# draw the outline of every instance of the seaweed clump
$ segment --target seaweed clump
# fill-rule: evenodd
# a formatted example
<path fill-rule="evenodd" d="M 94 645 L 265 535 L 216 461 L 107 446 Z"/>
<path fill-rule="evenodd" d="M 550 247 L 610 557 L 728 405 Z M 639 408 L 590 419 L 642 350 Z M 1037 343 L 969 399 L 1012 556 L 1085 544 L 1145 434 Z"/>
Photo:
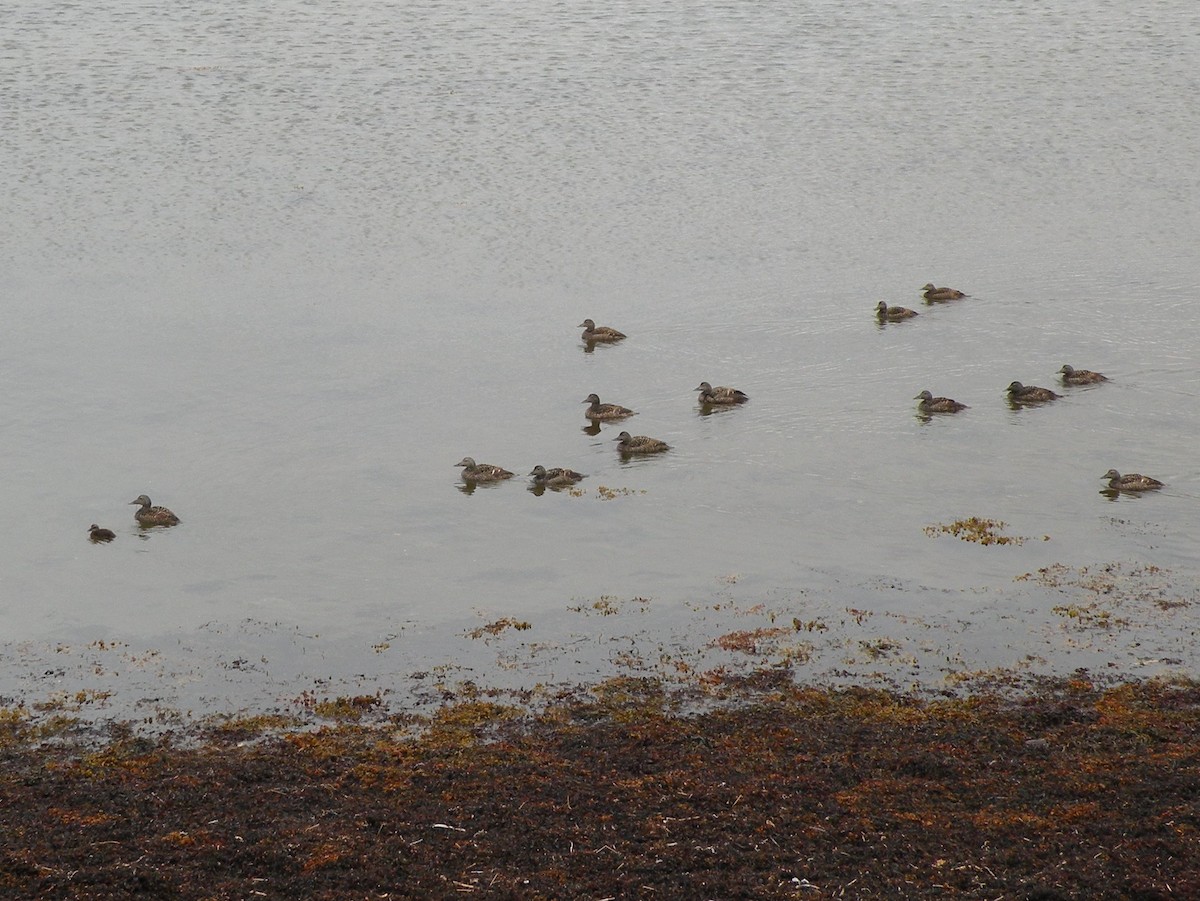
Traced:
<path fill-rule="evenodd" d="M 937 524 L 926 526 L 923 530 L 928 536 L 935 537 L 940 534 L 949 534 L 962 540 L 983 545 L 1022 545 L 1027 539 L 1021 536 L 1012 536 L 1000 534 L 1008 524 L 1002 521 L 972 516 L 968 518 L 956 520 L 947 524 Z M 1043 540 L 1049 540 L 1049 536 L 1043 536 Z"/>

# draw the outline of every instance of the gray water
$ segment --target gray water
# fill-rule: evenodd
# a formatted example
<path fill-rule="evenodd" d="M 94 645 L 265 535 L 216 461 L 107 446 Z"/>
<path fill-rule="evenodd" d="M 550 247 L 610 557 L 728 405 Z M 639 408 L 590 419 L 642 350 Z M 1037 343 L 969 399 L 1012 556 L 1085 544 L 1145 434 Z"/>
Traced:
<path fill-rule="evenodd" d="M 662 3 L 101 2 L 9 6 L 0 43 L 0 222 L 6 520 L 0 552 L 1 697 L 15 702 L 92 683 L 114 688 L 149 655 L 187 673 L 167 695 L 201 707 L 252 705 L 370 672 L 385 691 L 427 662 L 464 663 L 469 625 L 509 616 L 535 626 L 515 647 L 531 680 L 602 674 L 615 622 L 572 614 L 601 597 L 651 599 L 642 641 L 702 646 L 722 629 L 699 612 L 724 607 L 734 619 L 842 617 L 827 669 L 846 665 L 863 610 L 913 629 L 911 655 L 956 656 L 958 669 L 1014 665 L 1035 656 L 1046 671 L 1085 665 L 1126 672 L 1166 654 L 1173 666 L 1194 669 L 1197 583 L 1200 296 L 1200 15 L 1191 3 L 1016 2 L 981 10 L 950 2 Z M 1013 578 L 1055 564 L 1159 567 L 1172 610 L 1142 609 L 1122 640 L 1062 635 L 1061 594 Z M 1012 410 L 1002 395 L 1010 380 L 1056 387 L 1061 364 L 1101 370 L 1113 380 L 1038 409 Z M 991 548 L 927 535 L 924 527 L 974 515 L 1003 520 L 1026 544 Z M 587 472 L 582 495 L 527 492 L 523 476 L 537 463 Z M 1169 486 L 1152 496 L 1104 498 L 1099 476 L 1111 467 L 1155 475 Z M 701 380 L 740 387 L 753 398 L 745 407 L 702 417 L 692 390 Z M 465 493 L 453 464 L 465 455 L 510 468 L 518 479 Z M 629 422 L 586 434 L 581 401 L 591 392 L 638 410 Z M 126 502 L 144 492 L 182 516 L 181 527 L 141 533 Z M 623 427 L 673 444 L 664 457 L 624 464 L 612 440 Z M 911 398 L 924 387 L 971 405 L 963 414 L 921 422 Z M 586 353 L 575 325 L 587 317 L 629 333 L 628 341 Z M 927 280 L 967 290 L 969 300 L 928 308 L 917 291 Z M 916 321 L 878 326 L 872 312 L 879 299 L 920 309 Z M 269 674 L 269 688 L 225 684 L 248 660 Z M 118 531 L 111 546 L 86 542 L 91 521 Z M 579 648 L 538 664 L 539 647 Z M 118 646 L 123 666 L 87 657 Z"/>

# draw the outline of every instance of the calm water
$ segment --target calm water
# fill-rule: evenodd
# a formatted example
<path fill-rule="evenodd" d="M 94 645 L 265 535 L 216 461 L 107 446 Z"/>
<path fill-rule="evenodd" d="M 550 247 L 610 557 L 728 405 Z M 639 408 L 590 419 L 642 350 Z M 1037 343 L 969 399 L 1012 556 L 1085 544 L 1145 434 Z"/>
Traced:
<path fill-rule="evenodd" d="M 99 640 L 122 643 L 126 672 L 147 652 L 178 660 L 196 705 L 280 696 L 337 674 L 405 674 L 432 660 L 465 660 L 461 629 L 505 615 L 532 622 L 538 642 L 586 645 L 532 678 L 598 672 L 615 621 L 572 618 L 569 609 L 604 596 L 653 599 L 645 633 L 682 646 L 711 640 L 701 608 L 763 604 L 787 618 L 855 609 L 930 628 L 921 650 L 953 641 L 967 669 L 1042 657 L 1045 668 L 1116 667 L 1161 652 L 1194 668 L 1197 601 L 1200 235 L 1200 15 L 1190 2 L 1016 2 L 985 11 L 947 2 L 678 3 L 151 3 L 106 0 L 15 7 L 0 38 L 0 221 L 6 518 L 0 555 L 1 697 L 21 699 L 76 686 L 89 668 L 75 651 Z M 1076 567 L 1118 563 L 1162 566 L 1179 606 L 1118 647 L 1057 637 L 1056 597 L 1012 578 L 1058 562 Z M 526 474 L 536 463 L 586 471 L 585 496 L 530 493 L 521 479 L 464 494 L 454 465 L 464 454 Z M 1002 395 L 1010 380 L 1052 386 L 1065 363 L 1104 371 L 1114 380 L 1041 409 L 1010 410 Z M 924 534 L 923 527 L 972 515 L 1005 520 L 1026 545 L 985 548 Z M 1111 467 L 1154 474 L 1169 486 L 1153 497 L 1104 499 L 1099 475 Z M 741 387 L 753 400 L 739 409 L 701 417 L 691 389 L 702 380 Z M 665 458 L 622 464 L 612 441 L 621 428 L 666 439 L 676 448 Z M 143 491 L 183 517 L 180 528 L 139 535 L 127 502 Z M 272 689 L 246 693 L 204 663 L 270 659 Z M 580 401 L 591 392 L 639 411 L 634 420 L 587 435 Z M 910 399 L 923 387 L 970 404 L 968 412 L 922 424 Z M 626 343 L 585 354 L 576 325 L 586 316 L 629 333 Z M 917 289 L 928 280 L 966 289 L 969 301 L 925 308 Z M 871 314 L 879 299 L 920 308 L 917 321 L 879 327 Z M 119 532 L 109 547 L 85 541 L 91 521 Z"/>

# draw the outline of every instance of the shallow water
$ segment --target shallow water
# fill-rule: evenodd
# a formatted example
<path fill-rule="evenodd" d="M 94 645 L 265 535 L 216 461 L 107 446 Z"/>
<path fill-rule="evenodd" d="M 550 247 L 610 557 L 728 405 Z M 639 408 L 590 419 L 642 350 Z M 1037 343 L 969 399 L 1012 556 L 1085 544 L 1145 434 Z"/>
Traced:
<path fill-rule="evenodd" d="M 363 673 L 388 643 L 383 679 L 459 653 L 462 625 L 504 615 L 531 622 L 543 643 L 601 639 L 566 612 L 601 596 L 653 598 L 650 643 L 698 607 L 763 603 L 786 617 L 816 606 L 971 623 L 962 667 L 1006 666 L 1036 653 L 1049 669 L 1076 666 L 1072 640 L 1044 646 L 1053 598 L 1012 579 L 1051 564 L 1149 563 L 1167 570 L 1185 607 L 1146 628 L 1166 644 L 1195 626 L 1197 369 L 1200 116 L 1193 102 L 1200 35 L 1190 4 L 1017 3 L 982 11 L 949 3 L 639 4 L 178 4 L 109 1 L 18 10 L 0 43 L 0 165 L 4 172 L 5 423 L 0 432 L 9 485 L 0 610 L 8 650 L 0 695 L 23 699 L 42 660 L 100 639 L 169 656 L 194 648 L 206 703 L 249 697 L 204 673 L 203 661 L 271 646 L 280 691 L 331 672 Z M 1011 380 L 1053 386 L 1063 362 L 1112 377 L 1043 408 L 1011 410 L 1002 393 Z M 1003 520 L 1025 545 L 989 548 L 926 535 L 924 527 L 973 515 Z M 1105 499 L 1099 475 L 1111 467 L 1154 474 L 1169 486 L 1152 496 Z M 527 492 L 523 476 L 537 463 L 585 471 L 584 494 Z M 514 470 L 518 479 L 465 494 L 453 464 L 466 454 Z M 126 502 L 144 491 L 182 516 L 181 527 L 139 534 Z M 743 388 L 746 406 L 702 417 L 691 389 L 702 380 Z M 672 443 L 664 457 L 622 463 L 612 439 L 622 428 Z M 639 414 L 588 435 L 581 401 L 592 391 Z M 921 422 L 912 399 L 923 387 L 971 405 L 963 414 Z M 575 325 L 587 316 L 629 333 L 628 341 L 586 353 Z M 930 280 L 968 291 L 963 302 L 925 307 L 917 287 Z M 915 321 L 878 326 L 871 312 L 879 299 L 920 309 Z M 119 532 L 111 546 L 86 542 L 91 521 Z M 1195 650 L 1174 648 L 1172 658 L 1194 668 Z M 86 666 L 48 686 L 68 691 Z M 1128 666 L 1101 653 L 1085 665 Z"/>

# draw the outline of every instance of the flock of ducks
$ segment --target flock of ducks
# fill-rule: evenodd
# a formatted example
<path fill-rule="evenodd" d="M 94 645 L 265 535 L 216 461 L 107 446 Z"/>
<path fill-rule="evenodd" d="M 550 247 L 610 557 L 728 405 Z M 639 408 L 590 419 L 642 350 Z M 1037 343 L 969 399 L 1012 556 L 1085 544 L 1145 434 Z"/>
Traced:
<path fill-rule="evenodd" d="M 568 488 L 583 480 L 586 475 L 565 467 L 547 468 L 539 463 L 529 473 L 531 488 L 537 491 Z M 133 516 L 142 528 L 177 526 L 181 519 L 166 507 L 153 505 L 150 498 L 144 494 L 129 503 L 138 507 Z M 462 468 L 462 480 L 468 486 L 511 479 L 515 473 L 496 465 L 476 462 L 472 457 L 465 457 L 455 465 Z M 654 437 L 621 431 L 616 439 L 618 451 L 623 457 L 659 454 L 670 450 L 670 445 Z M 695 389 L 702 407 L 725 407 L 738 405 L 750 400 L 746 392 L 727 386 L 713 386 L 705 380 Z M 1142 492 L 1163 488 L 1164 482 L 1138 473 L 1122 474 L 1112 468 L 1102 476 L 1111 492 Z M 597 393 L 591 393 L 582 403 L 589 404 L 583 415 L 598 428 L 600 423 L 619 421 L 634 415 L 635 411 L 617 404 L 601 402 Z M 1050 389 L 1014 381 L 1005 389 L 1010 403 L 1017 406 L 1050 402 L 1063 396 Z M 927 389 L 915 396 L 920 415 L 957 413 L 969 407 L 951 398 L 935 396 Z M 583 341 L 590 350 L 594 345 L 615 343 L 627 338 L 625 334 L 611 327 L 597 325 L 589 318 L 580 323 Z M 1109 381 L 1103 374 L 1089 370 L 1077 370 L 1064 364 L 1059 371 L 1063 384 L 1074 386 L 1096 384 Z M 927 283 L 921 290 L 925 303 L 939 303 L 969 297 L 960 290 Z M 898 322 L 919 316 L 918 311 L 880 301 L 876 308 L 876 316 L 882 322 Z M 93 523 L 87 531 L 92 543 L 109 543 L 117 537 L 113 531 Z"/>
<path fill-rule="evenodd" d="M 537 466 L 529 473 L 532 488 L 539 491 L 548 488 L 556 490 L 572 486 L 586 476 L 569 468 Z M 615 403 L 602 403 L 598 394 L 592 393 L 582 402 L 588 405 L 584 415 L 599 431 L 599 423 L 619 421 L 634 415 L 635 411 Z M 457 466 L 462 467 L 462 480 L 468 486 L 512 478 L 514 473 L 499 466 L 479 463 L 466 456 Z M 1013 381 L 1005 391 L 1009 401 L 1014 406 L 1043 404 L 1063 397 L 1049 388 Z M 1137 473 L 1122 474 L 1110 469 L 1102 478 L 1107 480 L 1109 492 L 1143 492 L 1163 487 L 1162 481 Z M 696 388 L 701 406 L 734 406 L 745 402 L 750 398 L 742 390 L 725 386 L 713 386 L 705 380 Z M 634 436 L 623 430 L 616 439 L 619 452 L 624 456 L 657 454 L 670 450 L 670 445 L 659 439 L 643 435 Z M 952 414 L 967 409 L 967 405 L 947 397 L 934 396 L 929 390 L 923 390 L 916 397 L 919 415 Z M 590 317 L 579 324 L 584 329 L 582 339 L 589 350 L 596 344 L 614 343 L 626 338 L 625 334 L 611 327 L 597 325 Z M 1098 384 L 1109 380 L 1099 372 L 1063 365 L 1059 371 L 1063 384 L 1073 386 Z M 969 296 L 957 289 L 927 283 L 920 291 L 927 305 L 962 299 Z M 919 316 L 918 311 L 880 301 L 876 308 L 876 316 L 882 322 L 898 322 Z"/>
<path fill-rule="evenodd" d="M 539 464 L 529 473 L 531 489 L 537 492 L 547 489 L 558 490 L 570 487 L 584 479 L 585 475 L 565 467 L 548 468 Z M 462 468 L 461 476 L 467 490 L 480 483 L 493 483 L 513 478 L 514 472 L 497 465 L 477 462 L 471 457 L 465 457 L 455 465 Z M 670 445 L 660 439 L 645 435 L 632 435 L 627 431 L 621 431 L 616 439 L 617 449 L 623 458 L 659 454 L 671 450 Z M 583 413 L 598 433 L 601 423 L 620 421 L 635 415 L 635 411 L 615 403 L 602 403 L 597 393 L 592 393 L 581 402 L 588 405 Z M 750 399 L 746 393 L 736 388 L 725 386 L 714 386 L 705 381 L 695 388 L 702 408 L 731 407 L 744 403 Z M 627 337 L 624 333 L 607 326 L 597 326 L 590 317 L 577 326 L 584 329 L 581 337 L 587 349 L 591 350 L 597 344 L 613 344 Z"/>
<path fill-rule="evenodd" d="M 1116 492 L 1143 492 L 1164 487 L 1164 483 L 1154 478 L 1137 473 L 1120 474 L 1117 470 L 1111 469 L 1100 478 L 1108 481 L 1108 490 Z M 1006 390 L 1009 402 L 1015 406 L 1046 403 L 1063 397 L 1049 388 L 1023 385 L 1020 381 L 1012 381 Z M 948 397 L 936 397 L 928 390 L 922 390 L 914 399 L 918 401 L 918 412 L 923 416 L 938 413 L 956 413 L 969 407 Z M 1072 365 L 1063 365 L 1059 371 L 1063 384 L 1074 386 L 1097 384 L 1109 381 L 1103 374 L 1089 370 L 1076 370 Z M 927 283 L 921 290 L 926 304 L 938 303 L 966 298 L 967 294 L 959 290 Z M 918 316 L 917 311 L 899 306 L 890 306 L 883 300 L 876 306 L 876 315 L 880 322 L 898 322 Z"/>

